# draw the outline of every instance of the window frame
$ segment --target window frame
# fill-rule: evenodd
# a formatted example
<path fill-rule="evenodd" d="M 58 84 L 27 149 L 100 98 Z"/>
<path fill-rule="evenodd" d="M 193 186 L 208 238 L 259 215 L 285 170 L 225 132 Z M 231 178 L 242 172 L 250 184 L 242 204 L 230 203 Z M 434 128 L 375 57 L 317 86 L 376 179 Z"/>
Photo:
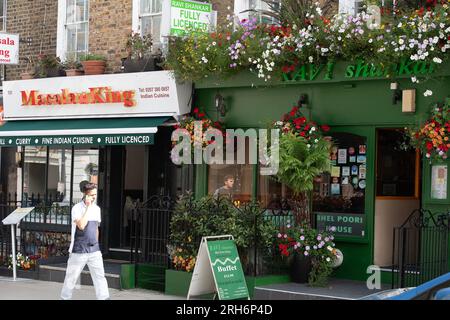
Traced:
<path fill-rule="evenodd" d="M 90 52 L 89 51 L 89 32 L 90 28 L 89 17 L 89 0 L 84 0 L 87 6 L 87 20 L 67 23 L 67 10 L 68 0 L 58 0 L 58 8 L 57 31 L 57 48 L 56 52 L 57 56 L 61 58 L 64 62 L 67 58 L 67 47 L 68 43 L 67 38 L 67 28 L 70 24 L 72 26 L 75 25 L 86 24 L 86 53 Z M 78 58 L 78 50 L 77 53 Z"/>
<path fill-rule="evenodd" d="M 2 30 L 1 28 L 0 32 L 6 32 L 7 26 L 7 0 L 0 0 L 3 4 L 3 13 L 2 11 L 0 17 L 2 17 Z"/>
<path fill-rule="evenodd" d="M 165 1 L 161 0 L 161 11 L 157 13 L 147 13 L 141 14 L 141 0 L 133 0 L 132 7 L 132 30 L 134 33 L 138 33 L 142 36 L 142 30 L 141 26 L 142 26 L 141 18 L 149 17 L 153 17 L 160 16 L 161 20 L 160 25 L 160 35 L 159 39 L 152 38 L 154 48 L 159 48 L 162 44 L 161 35 L 162 31 L 163 15 L 164 6 L 164 2 Z M 152 32 L 154 26 L 152 24 Z"/>

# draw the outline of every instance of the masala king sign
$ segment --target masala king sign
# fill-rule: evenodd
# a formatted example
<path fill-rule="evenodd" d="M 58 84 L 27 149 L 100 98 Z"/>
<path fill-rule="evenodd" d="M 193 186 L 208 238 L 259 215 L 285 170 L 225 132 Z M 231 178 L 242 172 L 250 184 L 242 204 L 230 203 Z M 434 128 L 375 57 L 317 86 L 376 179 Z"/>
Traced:
<path fill-rule="evenodd" d="M 178 84 L 168 70 L 137 73 L 50 78 L 26 80 L 8 81 L 3 82 L 4 114 L 4 120 L 28 120 L 51 119 L 89 118 L 122 117 L 176 116 L 190 112 L 190 99 L 192 87 L 189 83 Z"/>
<path fill-rule="evenodd" d="M 0 33 L 0 64 L 19 64 L 19 35 L 13 34 Z"/>

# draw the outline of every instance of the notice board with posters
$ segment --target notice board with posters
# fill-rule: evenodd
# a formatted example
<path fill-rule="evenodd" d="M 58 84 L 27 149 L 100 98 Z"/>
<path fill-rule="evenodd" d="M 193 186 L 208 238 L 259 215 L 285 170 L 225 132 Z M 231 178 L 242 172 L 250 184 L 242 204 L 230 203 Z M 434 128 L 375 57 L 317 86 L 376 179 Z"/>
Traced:
<path fill-rule="evenodd" d="M 219 300 L 249 299 L 249 294 L 239 256 L 233 237 L 230 235 L 223 236 L 203 237 L 201 241 L 187 297 L 188 301 L 193 296 L 215 293 Z"/>

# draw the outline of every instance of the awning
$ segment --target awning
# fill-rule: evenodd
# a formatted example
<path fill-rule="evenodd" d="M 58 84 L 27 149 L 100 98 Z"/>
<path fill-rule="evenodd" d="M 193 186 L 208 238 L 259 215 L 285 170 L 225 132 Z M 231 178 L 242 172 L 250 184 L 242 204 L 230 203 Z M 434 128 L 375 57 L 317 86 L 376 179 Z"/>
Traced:
<path fill-rule="evenodd" d="M 112 118 L 96 119 L 44 120 L 9 121 L 0 126 L 0 146 L 54 145 L 115 145 L 138 144 L 153 144 L 154 140 L 154 135 L 157 131 L 157 127 L 166 121 L 170 117 L 151 117 L 137 118 Z"/>

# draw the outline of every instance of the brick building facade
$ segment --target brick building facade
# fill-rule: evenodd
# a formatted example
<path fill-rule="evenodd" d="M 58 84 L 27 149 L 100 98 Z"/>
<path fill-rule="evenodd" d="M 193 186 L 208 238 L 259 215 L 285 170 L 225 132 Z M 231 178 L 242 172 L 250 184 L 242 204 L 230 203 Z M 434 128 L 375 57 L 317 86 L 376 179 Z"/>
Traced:
<path fill-rule="evenodd" d="M 8 2 L 7 13 L 7 32 L 20 35 L 20 64 L 16 66 L 6 66 L 6 80 L 13 80 L 20 79 L 20 75 L 27 69 L 27 56 L 36 59 L 39 53 L 46 54 L 55 54 L 57 45 L 58 1 L 54 0 L 17 0 Z M 127 54 L 125 47 L 128 35 L 132 32 L 132 24 L 133 0 L 89 0 L 89 52 L 104 55 L 107 60 L 107 73 L 113 73 L 120 72 L 121 61 Z M 227 14 L 233 14 L 233 0 L 212 0 L 213 8 L 218 11 L 218 23 L 225 23 Z"/>

